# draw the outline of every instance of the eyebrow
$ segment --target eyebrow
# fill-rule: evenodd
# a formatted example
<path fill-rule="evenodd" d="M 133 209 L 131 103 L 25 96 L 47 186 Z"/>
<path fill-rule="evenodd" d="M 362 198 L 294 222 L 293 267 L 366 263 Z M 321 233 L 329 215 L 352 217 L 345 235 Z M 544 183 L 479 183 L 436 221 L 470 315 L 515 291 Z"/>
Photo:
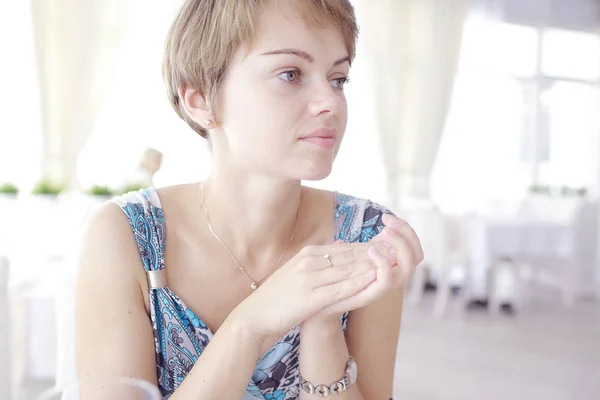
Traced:
<path fill-rule="evenodd" d="M 277 50 L 271 51 L 261 54 L 264 55 L 294 55 L 303 59 L 309 62 L 314 62 L 314 57 L 308 53 L 304 51 L 295 49 L 281 49 Z M 351 65 L 351 60 L 350 56 L 346 56 L 339 59 L 334 62 L 333 65 L 335 67 L 347 62 Z"/>

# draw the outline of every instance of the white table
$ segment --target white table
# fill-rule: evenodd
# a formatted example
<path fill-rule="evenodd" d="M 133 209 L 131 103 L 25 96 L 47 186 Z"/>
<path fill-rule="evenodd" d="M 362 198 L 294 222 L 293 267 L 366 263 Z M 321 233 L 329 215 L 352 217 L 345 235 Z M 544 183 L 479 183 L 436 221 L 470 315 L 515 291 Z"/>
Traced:
<path fill-rule="evenodd" d="M 472 298 L 487 298 L 489 294 L 487 285 L 489 268 L 497 262 L 508 259 L 519 260 L 538 257 L 564 259 L 570 257 L 575 249 L 573 225 L 566 221 L 556 221 L 527 218 L 507 217 L 480 216 L 472 219 L 469 224 L 468 231 L 468 242 L 471 264 L 471 287 L 470 294 Z M 514 297 L 515 280 L 506 274 L 502 274 L 497 283 L 495 289 L 499 291 L 499 296 L 504 299 L 509 300 Z"/>

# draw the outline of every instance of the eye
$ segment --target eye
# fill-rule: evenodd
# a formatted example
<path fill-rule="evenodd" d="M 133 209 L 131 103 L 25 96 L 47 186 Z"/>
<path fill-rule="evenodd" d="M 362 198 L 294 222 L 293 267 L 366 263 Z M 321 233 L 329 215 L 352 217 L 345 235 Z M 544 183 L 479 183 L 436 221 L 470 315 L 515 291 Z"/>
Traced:
<path fill-rule="evenodd" d="M 338 89 L 343 89 L 346 83 L 347 84 L 350 80 L 350 78 L 346 76 L 344 77 L 342 77 L 331 80 L 330 82 L 332 85 L 334 87 Z"/>
<path fill-rule="evenodd" d="M 297 70 L 288 70 L 278 75 L 279 78 L 287 82 L 292 83 L 296 83 L 300 80 L 301 76 L 302 76 L 301 71 Z"/>

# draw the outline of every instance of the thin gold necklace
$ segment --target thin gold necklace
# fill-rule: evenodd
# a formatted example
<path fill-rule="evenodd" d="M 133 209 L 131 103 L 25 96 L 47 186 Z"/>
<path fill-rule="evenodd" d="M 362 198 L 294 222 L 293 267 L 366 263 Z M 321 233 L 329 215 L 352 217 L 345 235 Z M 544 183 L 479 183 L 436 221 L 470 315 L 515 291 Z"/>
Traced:
<path fill-rule="evenodd" d="M 231 251 L 224 243 L 221 238 L 217 235 L 212 226 L 210 220 L 208 209 L 206 205 L 204 193 L 204 184 L 201 184 L 202 201 L 202 205 L 205 211 L 208 228 L 213 236 L 228 253 L 243 274 L 248 278 L 251 283 L 250 287 L 252 290 L 256 290 L 261 282 L 273 273 L 279 266 L 290 246 L 293 240 L 298 222 L 300 207 L 298 207 L 294 224 L 290 238 L 283 252 L 271 270 L 261 278 L 256 280 L 252 279 L 251 277 L 241 265 Z"/>

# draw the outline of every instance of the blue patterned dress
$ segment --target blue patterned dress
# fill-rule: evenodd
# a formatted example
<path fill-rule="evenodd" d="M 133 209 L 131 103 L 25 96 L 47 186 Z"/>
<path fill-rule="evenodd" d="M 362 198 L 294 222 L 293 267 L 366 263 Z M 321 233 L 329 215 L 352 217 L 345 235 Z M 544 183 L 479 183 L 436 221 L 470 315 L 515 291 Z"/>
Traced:
<path fill-rule="evenodd" d="M 160 287 L 149 287 L 150 313 L 154 335 L 157 365 L 158 386 L 166 400 L 183 381 L 213 336 L 209 328 L 167 285 Z M 287 333 L 262 356 L 257 363 L 250 381 L 242 400 L 291 400 L 299 398 L 299 350 L 300 330 L 297 325 Z M 165 220 L 157 192 L 151 188 L 129 193 L 114 199 L 124 212 L 131 226 L 145 270 L 148 274 L 165 269 L 164 254 L 166 242 Z M 336 193 L 335 210 L 335 239 L 341 239 L 347 242 L 368 242 L 383 229 L 382 215 L 390 212 L 383 207 L 370 201 Z M 342 326 L 346 329 L 348 312 L 341 317 Z"/>

